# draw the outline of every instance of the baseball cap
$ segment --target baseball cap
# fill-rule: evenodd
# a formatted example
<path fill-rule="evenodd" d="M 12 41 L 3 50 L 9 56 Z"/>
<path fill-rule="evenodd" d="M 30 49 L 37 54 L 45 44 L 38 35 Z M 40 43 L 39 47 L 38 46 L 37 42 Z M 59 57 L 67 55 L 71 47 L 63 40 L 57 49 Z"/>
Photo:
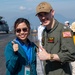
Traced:
<path fill-rule="evenodd" d="M 45 2 L 41 2 L 36 8 L 36 15 L 41 12 L 50 12 L 52 8 L 52 7 L 49 3 Z"/>
<path fill-rule="evenodd" d="M 73 22 L 70 28 L 74 31 L 72 32 L 75 32 L 75 22 Z"/>

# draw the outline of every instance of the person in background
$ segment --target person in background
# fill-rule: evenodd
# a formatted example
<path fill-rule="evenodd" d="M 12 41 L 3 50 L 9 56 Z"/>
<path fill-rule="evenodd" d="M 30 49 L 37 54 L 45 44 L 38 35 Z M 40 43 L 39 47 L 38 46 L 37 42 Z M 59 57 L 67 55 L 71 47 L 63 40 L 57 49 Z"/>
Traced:
<path fill-rule="evenodd" d="M 55 12 L 51 5 L 49 3 L 45 2 L 41 2 L 41 3 L 37 5 L 36 10 L 36 16 L 38 17 L 42 24 L 43 25 L 45 26 L 45 30 L 44 28 L 42 35 L 43 33 L 42 38 L 42 43 L 43 47 L 40 46 L 39 48 L 43 51 L 39 52 L 41 51 L 37 52 L 37 54 L 40 60 L 42 60 L 44 63 L 44 74 L 47 75 L 72 75 L 70 68 L 69 63 L 70 62 L 75 60 L 75 47 L 73 41 L 72 37 L 73 38 L 72 32 L 73 33 L 71 29 L 68 27 L 57 21 L 54 17 Z"/>
<path fill-rule="evenodd" d="M 75 22 L 73 22 L 70 28 L 71 28 L 73 32 L 73 36 L 74 46 L 75 44 Z M 70 63 L 72 64 L 71 65 L 72 75 L 75 75 L 75 61 Z"/>
<path fill-rule="evenodd" d="M 43 30 L 44 30 L 45 26 L 42 25 L 42 23 L 40 22 L 40 26 L 38 27 L 38 44 L 39 44 L 39 46 L 42 46 L 42 32 L 43 32 Z M 38 70 L 37 73 L 39 73 L 39 75 L 41 75 L 42 74 L 45 75 L 43 74 L 43 61 L 40 61 L 39 58 L 37 62 L 40 62 L 39 66 L 37 66 L 37 69 L 39 69 L 39 66 L 40 66 L 40 72 Z M 41 49 L 39 48 L 39 51 L 41 51 Z M 41 73 L 40 73 L 41 72 Z"/>
<path fill-rule="evenodd" d="M 69 21 L 65 21 L 65 25 L 69 27 L 70 27 L 70 22 Z"/>
<path fill-rule="evenodd" d="M 42 33 L 45 27 L 45 26 L 42 25 L 40 21 L 40 26 L 38 28 L 38 37 L 39 45 L 42 46 Z"/>
<path fill-rule="evenodd" d="M 23 18 L 19 18 L 15 21 L 14 26 L 14 30 L 16 37 L 16 38 L 8 43 L 5 48 L 5 52 L 6 66 L 6 75 L 37 75 L 36 68 L 36 45 L 28 39 L 29 33 L 30 35 L 30 31 L 31 27 L 30 29 L 30 24 L 28 20 Z"/>

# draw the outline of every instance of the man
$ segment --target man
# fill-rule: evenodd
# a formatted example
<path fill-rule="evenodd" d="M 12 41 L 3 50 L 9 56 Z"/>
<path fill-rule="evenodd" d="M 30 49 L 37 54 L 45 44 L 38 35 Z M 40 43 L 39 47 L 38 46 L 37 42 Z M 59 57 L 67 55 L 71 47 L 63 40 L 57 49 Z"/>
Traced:
<path fill-rule="evenodd" d="M 69 27 L 70 27 L 70 25 L 69 21 L 65 21 L 65 25 Z"/>
<path fill-rule="evenodd" d="M 58 22 L 54 17 L 55 12 L 50 4 L 46 2 L 41 2 L 36 8 L 36 16 L 38 16 L 38 17 L 42 23 L 42 25 L 46 26 L 46 27 L 43 32 L 42 41 L 42 45 L 44 46 L 39 48 L 43 51 L 37 53 L 37 54 L 39 58 L 39 59 L 44 61 L 44 69 L 45 75 L 72 75 L 70 70 L 69 63 L 70 61 L 74 61 L 75 59 L 75 48 L 72 37 L 73 37 L 72 32 L 70 28 Z"/>
<path fill-rule="evenodd" d="M 73 37 L 74 43 L 75 45 L 75 22 L 73 22 L 70 28 L 71 28 L 73 32 Z"/>
<path fill-rule="evenodd" d="M 40 26 L 38 28 L 38 37 L 39 45 L 42 46 L 42 33 L 45 27 L 45 26 L 42 25 L 40 21 Z"/>
<path fill-rule="evenodd" d="M 45 25 L 44 27 L 40 21 L 40 26 L 38 28 L 38 43 L 41 47 L 42 45 L 42 33 L 45 27 Z M 43 61 L 42 61 L 38 59 L 39 64 L 40 62 L 39 66 L 37 66 L 37 69 L 39 69 L 39 67 L 40 65 L 40 72 L 38 71 L 39 75 L 42 75 L 40 74 L 44 75 L 43 72 Z M 41 51 L 40 47 L 39 50 L 40 51 Z"/>

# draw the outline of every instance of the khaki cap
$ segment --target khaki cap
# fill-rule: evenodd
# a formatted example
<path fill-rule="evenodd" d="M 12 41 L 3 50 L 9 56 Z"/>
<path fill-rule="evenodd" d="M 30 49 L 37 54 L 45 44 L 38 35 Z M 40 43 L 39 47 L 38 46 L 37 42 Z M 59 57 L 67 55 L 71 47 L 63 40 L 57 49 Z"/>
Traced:
<path fill-rule="evenodd" d="M 45 2 L 41 2 L 36 8 L 36 14 L 40 13 L 41 12 L 50 12 L 52 8 L 52 7 L 49 3 Z"/>
<path fill-rule="evenodd" d="M 72 32 L 75 32 L 75 22 L 73 22 L 70 28 L 74 31 Z"/>

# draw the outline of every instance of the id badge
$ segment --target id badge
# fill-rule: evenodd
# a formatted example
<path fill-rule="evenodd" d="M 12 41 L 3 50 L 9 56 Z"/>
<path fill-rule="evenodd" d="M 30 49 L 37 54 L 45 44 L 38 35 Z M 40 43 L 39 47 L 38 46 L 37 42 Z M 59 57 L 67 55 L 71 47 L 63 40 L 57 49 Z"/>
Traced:
<path fill-rule="evenodd" d="M 30 67 L 29 66 L 25 66 L 25 74 L 23 75 L 30 75 Z"/>

